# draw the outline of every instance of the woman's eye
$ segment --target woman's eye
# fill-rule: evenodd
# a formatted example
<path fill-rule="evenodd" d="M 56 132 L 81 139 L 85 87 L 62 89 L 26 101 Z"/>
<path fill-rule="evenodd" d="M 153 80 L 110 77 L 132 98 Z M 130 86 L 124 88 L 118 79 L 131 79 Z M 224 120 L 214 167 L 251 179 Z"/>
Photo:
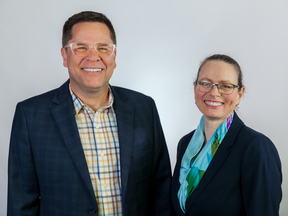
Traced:
<path fill-rule="evenodd" d="M 233 85 L 229 84 L 222 84 L 222 88 L 229 89 L 233 88 Z"/>
<path fill-rule="evenodd" d="M 200 86 L 201 85 L 205 87 L 208 87 L 212 84 L 205 82 L 200 82 Z"/>

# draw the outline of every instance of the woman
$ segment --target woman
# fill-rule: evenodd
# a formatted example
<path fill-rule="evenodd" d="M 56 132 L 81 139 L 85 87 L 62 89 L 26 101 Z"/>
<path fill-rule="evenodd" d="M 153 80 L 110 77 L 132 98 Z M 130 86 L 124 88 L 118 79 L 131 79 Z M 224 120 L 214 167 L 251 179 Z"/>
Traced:
<path fill-rule="evenodd" d="M 194 86 L 195 101 L 198 108 L 203 114 L 197 129 L 188 134 L 181 139 L 178 146 L 177 159 L 172 182 L 172 198 L 174 208 L 178 215 L 204 216 L 208 215 L 231 216 L 245 215 L 274 216 L 279 214 L 279 206 L 282 196 L 281 185 L 282 179 L 280 159 L 273 143 L 265 136 L 249 128 L 242 122 L 234 111 L 238 106 L 245 90 L 242 81 L 242 73 L 239 64 L 229 56 L 217 54 L 206 58 L 200 66 Z"/>

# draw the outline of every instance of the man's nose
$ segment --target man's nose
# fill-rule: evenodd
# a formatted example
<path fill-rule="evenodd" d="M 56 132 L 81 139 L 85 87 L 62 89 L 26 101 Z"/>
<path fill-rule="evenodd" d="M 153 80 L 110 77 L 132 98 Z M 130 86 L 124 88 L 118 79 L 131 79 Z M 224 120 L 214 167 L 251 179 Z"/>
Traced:
<path fill-rule="evenodd" d="M 101 59 L 96 48 L 96 46 L 95 46 L 91 47 L 91 48 L 87 57 L 91 60 L 97 60 Z"/>

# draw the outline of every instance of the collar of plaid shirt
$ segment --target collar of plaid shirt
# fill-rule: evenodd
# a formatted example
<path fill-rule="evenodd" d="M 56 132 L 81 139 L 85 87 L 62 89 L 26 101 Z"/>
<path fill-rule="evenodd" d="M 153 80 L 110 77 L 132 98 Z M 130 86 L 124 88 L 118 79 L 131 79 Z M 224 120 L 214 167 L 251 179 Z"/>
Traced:
<path fill-rule="evenodd" d="M 69 89 L 73 102 L 74 107 L 75 115 L 78 114 L 79 114 L 80 110 L 84 107 L 88 109 L 88 110 L 92 110 L 89 106 L 85 105 L 74 93 L 71 88 L 70 83 L 69 85 Z M 115 112 L 113 106 L 114 99 L 111 88 L 110 87 L 109 85 L 109 96 L 108 105 L 100 108 L 101 109 L 112 108 L 113 112 Z"/>

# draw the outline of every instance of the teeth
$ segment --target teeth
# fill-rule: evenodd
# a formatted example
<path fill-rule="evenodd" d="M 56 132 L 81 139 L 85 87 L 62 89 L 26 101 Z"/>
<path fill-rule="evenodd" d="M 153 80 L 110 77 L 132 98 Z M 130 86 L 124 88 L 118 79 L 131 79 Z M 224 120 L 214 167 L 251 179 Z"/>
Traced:
<path fill-rule="evenodd" d="M 211 106 L 220 106 L 223 104 L 221 103 L 213 102 L 205 101 L 205 103 Z"/>
<path fill-rule="evenodd" d="M 91 72 L 95 72 L 102 71 L 102 69 L 92 69 L 88 68 L 90 69 L 82 69 L 85 71 Z"/>

